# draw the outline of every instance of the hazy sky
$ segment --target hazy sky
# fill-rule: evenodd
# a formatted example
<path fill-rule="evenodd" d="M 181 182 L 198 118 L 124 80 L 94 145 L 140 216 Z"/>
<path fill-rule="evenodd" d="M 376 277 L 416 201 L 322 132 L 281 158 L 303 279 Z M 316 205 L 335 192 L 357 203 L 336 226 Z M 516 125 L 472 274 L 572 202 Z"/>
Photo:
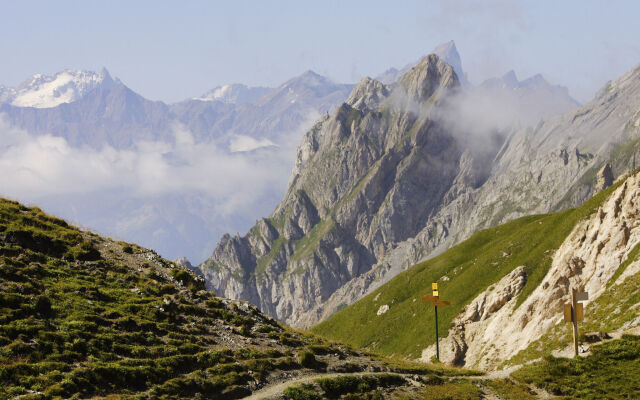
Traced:
<path fill-rule="evenodd" d="M 310 68 L 339 82 L 355 82 L 365 75 L 374 76 L 393 66 L 400 67 L 426 54 L 441 42 L 454 39 L 472 84 L 514 68 L 520 79 L 539 72 L 552 82 L 568 86 L 572 95 L 584 102 L 608 80 L 616 77 L 640 62 L 640 2 L 634 1 L 434 1 L 227 1 L 20 1 L 0 0 L 0 55 L 0 83 L 14 86 L 33 73 L 53 73 L 65 68 L 99 69 L 103 66 L 133 89 L 151 99 L 171 102 L 198 95 L 218 85 L 235 82 L 274 86 Z"/>

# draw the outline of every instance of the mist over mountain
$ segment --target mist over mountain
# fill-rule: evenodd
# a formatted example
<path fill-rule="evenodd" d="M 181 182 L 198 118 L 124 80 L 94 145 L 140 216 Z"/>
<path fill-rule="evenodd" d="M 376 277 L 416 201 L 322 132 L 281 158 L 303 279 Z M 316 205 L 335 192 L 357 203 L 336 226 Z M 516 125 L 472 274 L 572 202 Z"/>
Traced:
<path fill-rule="evenodd" d="M 270 211 L 282 196 L 295 156 L 295 147 L 301 136 L 321 114 L 332 109 L 346 98 L 351 86 L 338 84 L 309 71 L 273 89 L 230 85 L 228 90 L 218 88 L 210 91 L 208 98 L 172 104 L 147 100 L 107 73 L 68 70 L 50 77 L 36 76 L 17 88 L 3 88 L 3 102 L 0 106 L 0 135 L 3 139 L 0 156 L 6 181 L 3 194 L 23 201 L 34 202 L 61 216 L 109 235 L 138 242 L 157 249 L 165 256 L 172 258 L 186 256 L 197 261 L 205 258 L 217 240 L 225 231 L 244 231 L 260 216 Z M 35 99 L 28 107 L 19 105 L 25 99 Z"/>
<path fill-rule="evenodd" d="M 637 69 L 607 85 L 593 101 L 579 109 L 564 89 L 550 85 L 540 76 L 521 82 L 512 74 L 478 89 L 463 90 L 452 67 L 431 54 L 391 85 L 367 78 L 357 84 L 348 100 L 331 115 L 319 119 L 300 145 L 294 170 L 286 196 L 269 216 L 261 220 L 244 236 L 224 236 L 209 259 L 200 266 L 212 289 L 229 297 L 247 299 L 275 317 L 298 326 L 309 327 L 375 289 L 412 264 L 439 253 L 477 231 L 524 215 L 577 206 L 632 166 L 635 153 L 630 146 L 637 138 L 638 86 Z M 572 110 L 529 127 L 524 124 L 554 111 L 542 106 L 557 95 L 557 108 Z M 541 106 L 520 113 L 527 102 Z"/>
<path fill-rule="evenodd" d="M 260 216 L 269 214 L 285 192 L 301 136 L 324 114 L 333 112 L 347 98 L 354 85 L 338 84 L 310 70 L 274 88 L 254 87 L 238 84 L 219 86 L 196 98 L 172 104 L 149 100 L 132 90 L 105 70 L 99 73 L 69 70 L 50 76 L 35 75 L 16 88 L 3 88 L 0 107 L 4 145 L 1 151 L 7 174 L 6 194 L 22 201 L 36 202 L 49 210 L 83 225 L 113 236 L 136 241 L 155 248 L 168 258 L 186 256 L 196 262 L 208 257 L 218 238 L 225 232 L 245 232 Z M 571 105 L 563 91 L 537 81 L 512 88 L 486 84 L 473 88 L 464 83 L 459 96 L 448 100 L 451 120 L 463 130 L 500 131 L 531 123 Z M 434 51 L 442 56 L 465 83 L 467 78 L 453 41 L 438 46 Z M 480 125 L 478 115 L 484 116 L 485 123 Z"/>

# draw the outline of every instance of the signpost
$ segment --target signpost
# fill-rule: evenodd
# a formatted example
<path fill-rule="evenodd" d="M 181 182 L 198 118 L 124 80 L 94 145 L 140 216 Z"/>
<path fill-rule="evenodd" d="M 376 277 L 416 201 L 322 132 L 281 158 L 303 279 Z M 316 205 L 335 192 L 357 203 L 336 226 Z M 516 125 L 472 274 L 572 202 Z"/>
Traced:
<path fill-rule="evenodd" d="M 572 289 L 572 300 L 570 304 L 564 304 L 564 320 L 567 322 L 572 322 L 573 328 L 574 352 L 574 357 L 578 357 L 578 327 L 577 322 L 584 320 L 584 309 L 583 304 L 577 302 L 582 301 L 588 301 L 588 292 L 579 292 L 578 293 L 576 289 Z"/>
<path fill-rule="evenodd" d="M 436 357 L 439 361 L 439 347 L 438 324 L 438 306 L 450 306 L 450 301 L 439 300 L 438 283 L 432 283 L 432 296 L 426 296 L 422 297 L 422 302 L 433 302 L 435 311 L 435 326 L 436 348 Z"/>

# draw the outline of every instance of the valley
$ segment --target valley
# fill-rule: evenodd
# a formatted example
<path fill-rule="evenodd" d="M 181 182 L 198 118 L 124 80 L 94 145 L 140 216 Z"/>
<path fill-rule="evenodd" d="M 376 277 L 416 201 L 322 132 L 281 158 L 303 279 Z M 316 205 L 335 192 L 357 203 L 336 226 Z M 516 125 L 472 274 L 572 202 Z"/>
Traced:
<path fill-rule="evenodd" d="M 14 2 L 3 5 L 0 105 L 0 400 L 115 399 L 414 400 L 640 399 L 640 129 L 640 53 L 633 39 L 639 31 L 632 1 L 608 4 L 482 1 L 412 2 L 383 7 L 375 2 L 140 2 L 82 4 Z"/>

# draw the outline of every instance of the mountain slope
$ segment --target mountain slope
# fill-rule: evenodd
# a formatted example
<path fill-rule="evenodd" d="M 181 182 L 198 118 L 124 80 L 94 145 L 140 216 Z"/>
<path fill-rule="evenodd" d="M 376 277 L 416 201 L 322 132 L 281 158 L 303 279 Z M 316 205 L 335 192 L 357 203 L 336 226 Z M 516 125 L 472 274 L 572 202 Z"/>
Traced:
<path fill-rule="evenodd" d="M 71 70 L 65 70 L 52 76 L 47 76 L 39 74 L 34 75 L 15 88 L 0 86 L 0 103 L 7 103 L 19 107 L 48 108 L 55 107 L 64 103 L 70 103 L 80 99 L 97 88 L 109 88 L 115 84 L 107 70 L 103 69 L 99 74 L 91 71 Z"/>
<path fill-rule="evenodd" d="M 97 88 L 76 101 L 48 108 L 21 107 L 5 104 L 0 106 L 0 111 L 9 124 L 36 135 L 50 135 L 62 137 L 72 146 L 77 147 L 86 146 L 96 148 L 110 146 L 119 149 L 130 148 L 135 143 L 140 141 L 161 140 L 170 141 L 174 139 L 171 129 L 171 119 L 168 108 L 164 103 L 150 101 L 137 94 L 123 84 L 118 82 L 111 86 Z"/>
<path fill-rule="evenodd" d="M 435 117 L 448 97 L 459 85 L 454 70 L 435 55 L 430 55 L 403 77 L 395 88 L 367 78 L 357 85 L 349 98 L 332 116 L 323 118 L 308 132 L 298 150 L 298 156 L 285 198 L 270 217 L 262 220 L 244 237 L 224 236 L 210 259 L 200 266 L 212 289 L 229 297 L 247 299 L 276 318 L 298 325 L 307 325 L 319 316 L 308 314 L 345 283 L 369 270 L 395 243 L 415 235 L 434 211 L 449 199 L 449 191 L 482 181 L 483 159 L 491 159 L 493 155 L 473 154 L 459 140 L 441 126 Z M 434 170 L 440 171 L 438 175 L 430 174 Z"/>
<path fill-rule="evenodd" d="M 558 85 L 553 85 L 546 81 L 540 73 L 521 81 L 518 80 L 514 71 L 510 71 L 502 77 L 489 79 L 470 89 L 470 100 L 478 103 L 487 102 L 505 115 L 510 115 L 520 127 L 532 126 L 544 120 L 572 111 L 579 107 L 580 103 L 571 97 L 566 87 Z M 494 113 L 490 116 L 499 119 L 502 117 Z M 485 109 L 488 105 L 478 106 Z"/>
<path fill-rule="evenodd" d="M 450 202 L 441 206 L 429 219 L 422 230 L 412 238 L 398 244 L 385 255 L 372 270 L 356 278 L 338 290 L 317 310 L 321 315 L 320 320 L 369 293 L 409 266 L 439 253 L 469 237 L 475 232 L 525 215 L 548 212 L 577 206 L 601 189 L 610 185 L 616 177 L 634 168 L 640 133 L 637 123 L 640 114 L 640 66 L 616 80 L 608 84 L 593 101 L 576 110 L 540 123 L 535 127 L 518 130 L 508 136 L 492 161 L 482 183 L 457 192 Z M 476 130 L 480 138 L 487 136 L 482 130 Z M 479 141 L 478 146 L 487 147 Z"/>
<path fill-rule="evenodd" d="M 28 207 L 0 198 L 0 398 L 98 398 L 115 396 L 120 398 L 191 398 L 201 396 L 225 399 L 241 398 L 261 387 L 280 380 L 321 372 L 358 371 L 387 368 L 382 363 L 314 337 L 287 330 L 248 304 L 223 300 L 204 290 L 204 281 L 187 270 L 161 258 L 153 251 L 122 242 L 116 242 L 76 228 L 57 218 L 46 215 L 36 207 Z"/>
<path fill-rule="evenodd" d="M 430 294 L 430 282 L 439 282 L 441 298 L 451 301 L 451 306 L 439 309 L 441 336 L 448 336 L 440 342 L 441 359 L 452 364 L 486 368 L 496 368 L 530 346 L 537 350 L 536 340 L 546 338 L 554 328 L 566 331 L 561 323 L 562 304 L 567 302 L 572 288 L 589 291 L 589 301 L 595 301 L 604 294 L 606 285 L 620 285 L 624 283 L 615 273 L 630 257 L 636 258 L 634 250 L 640 241 L 640 220 L 636 209 L 640 196 L 640 174 L 636 173 L 596 196 L 578 208 L 552 214 L 529 216 L 477 233 L 467 240 L 436 257 L 412 267 L 351 306 L 347 307 L 313 329 L 317 333 L 385 354 L 400 354 L 429 360 L 435 353 L 433 334 L 433 307 L 420 301 L 421 296 Z M 608 330 L 621 328 L 628 329 L 639 326 L 636 287 L 629 292 L 637 302 L 629 305 L 630 313 L 616 325 L 609 325 Z M 563 341 L 555 342 L 555 348 L 545 348 L 541 355 L 569 345 L 569 338 L 565 335 Z M 623 278 L 630 279 L 639 271 L 634 262 Z M 591 329 L 602 330 L 604 321 L 592 320 L 586 313 L 588 321 L 596 321 Z"/>

